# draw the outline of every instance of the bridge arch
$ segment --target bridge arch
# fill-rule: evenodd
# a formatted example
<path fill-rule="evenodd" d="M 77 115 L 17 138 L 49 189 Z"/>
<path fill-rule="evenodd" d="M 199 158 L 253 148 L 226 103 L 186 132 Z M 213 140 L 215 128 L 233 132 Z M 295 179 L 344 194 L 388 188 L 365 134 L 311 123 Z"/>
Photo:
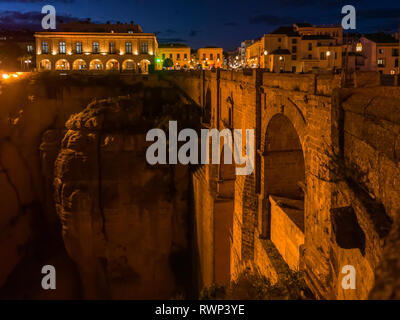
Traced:
<path fill-rule="evenodd" d="M 262 225 L 264 226 L 265 236 L 271 240 L 291 269 L 298 270 L 300 263 L 300 247 L 304 242 L 304 207 L 306 183 L 305 164 L 303 149 L 300 136 L 291 120 L 285 114 L 279 113 L 272 116 L 267 126 L 265 136 L 265 141 L 262 165 L 263 174 L 262 185 L 263 196 L 266 201 L 262 213 Z"/>
<path fill-rule="evenodd" d="M 233 156 L 231 161 L 225 158 L 225 150 L 232 155 L 232 140 L 225 145 L 225 139 L 221 138 L 220 163 L 218 166 L 217 187 L 217 197 L 214 203 L 214 215 L 213 219 L 214 231 L 214 282 L 225 285 L 230 282 L 231 270 L 231 244 L 233 232 L 234 199 L 235 189 L 235 181 L 236 177 L 235 172 L 235 166 Z"/>

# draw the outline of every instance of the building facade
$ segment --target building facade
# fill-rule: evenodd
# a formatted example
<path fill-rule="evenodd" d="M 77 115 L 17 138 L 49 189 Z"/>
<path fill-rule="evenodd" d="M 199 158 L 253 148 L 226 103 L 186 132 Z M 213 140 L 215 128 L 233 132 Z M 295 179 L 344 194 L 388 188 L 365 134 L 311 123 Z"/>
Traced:
<path fill-rule="evenodd" d="M 77 29 L 84 30 L 90 30 L 90 26 L 95 26 L 92 31 L 79 31 L 35 32 L 37 67 L 38 71 L 70 70 L 83 71 L 100 71 L 104 70 L 113 71 L 127 71 L 141 73 L 148 73 L 150 64 L 153 64 L 158 47 L 157 41 L 155 35 L 151 33 L 143 33 L 140 28 L 132 24 L 112 25 L 108 24 L 104 25 L 96 25 L 89 24 Z M 64 27 L 62 30 L 76 30 L 75 24 L 71 24 L 71 28 Z"/>
<path fill-rule="evenodd" d="M 157 69 L 161 70 L 165 65 L 164 63 L 166 59 L 170 59 L 174 65 L 168 68 L 176 70 L 187 69 L 191 68 L 191 49 L 189 46 L 182 44 L 159 44 L 158 49 L 156 61 L 156 65 Z"/>
<path fill-rule="evenodd" d="M 246 52 L 247 66 L 254 68 L 264 68 L 269 71 L 274 72 L 309 72 L 315 70 L 333 70 L 342 68 L 342 50 L 343 32 L 341 27 L 337 26 L 313 26 L 309 24 L 296 24 L 292 26 L 281 27 L 257 40 L 251 45 L 247 47 Z"/>
<path fill-rule="evenodd" d="M 362 36 L 356 45 L 355 52 L 362 56 L 363 60 L 358 69 L 362 71 L 378 71 L 382 74 L 390 74 L 392 75 L 399 74 L 399 42 L 393 37 L 389 35 L 380 33 L 382 34 L 371 34 Z"/>
<path fill-rule="evenodd" d="M 208 47 L 204 48 L 199 48 L 197 51 L 197 59 L 198 63 L 202 65 L 203 69 L 205 69 L 222 68 L 224 60 L 223 54 L 223 50 L 222 48 L 212 47 Z"/>

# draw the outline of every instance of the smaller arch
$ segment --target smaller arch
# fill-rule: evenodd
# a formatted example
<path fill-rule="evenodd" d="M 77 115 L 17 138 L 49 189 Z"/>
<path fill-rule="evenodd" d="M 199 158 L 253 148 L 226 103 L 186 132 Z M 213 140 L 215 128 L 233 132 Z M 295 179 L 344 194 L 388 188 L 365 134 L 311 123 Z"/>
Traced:
<path fill-rule="evenodd" d="M 142 59 L 138 65 L 139 65 L 139 73 L 146 74 L 148 73 L 149 69 L 150 61 L 146 59 L 143 59 L 143 61 Z"/>
<path fill-rule="evenodd" d="M 62 59 L 58 60 L 55 64 L 55 69 L 58 70 L 70 70 L 70 66 L 69 62 L 65 59 Z"/>
<path fill-rule="evenodd" d="M 39 69 L 44 71 L 47 70 L 51 70 L 51 61 L 48 59 L 44 59 L 40 61 L 39 65 Z"/>
<path fill-rule="evenodd" d="M 103 63 L 98 59 L 92 59 L 94 60 L 90 61 L 89 69 L 92 70 L 103 70 Z"/>
<path fill-rule="evenodd" d="M 82 59 L 76 59 L 73 63 L 73 70 L 85 70 L 87 69 L 87 65 L 85 61 Z"/>
<path fill-rule="evenodd" d="M 111 59 L 106 62 L 106 70 L 118 70 L 120 69 L 120 65 L 118 60 L 114 59 Z"/>
<path fill-rule="evenodd" d="M 136 69 L 136 63 L 131 59 L 126 59 L 128 60 L 124 60 L 122 64 L 122 70 L 131 71 L 135 71 Z"/>

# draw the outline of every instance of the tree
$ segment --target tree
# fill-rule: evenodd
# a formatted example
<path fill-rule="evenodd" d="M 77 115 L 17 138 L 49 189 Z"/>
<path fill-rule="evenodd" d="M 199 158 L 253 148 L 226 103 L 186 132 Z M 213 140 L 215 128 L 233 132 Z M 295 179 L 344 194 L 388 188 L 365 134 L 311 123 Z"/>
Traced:
<path fill-rule="evenodd" d="M 163 67 L 169 69 L 167 68 L 173 67 L 173 62 L 170 58 L 166 58 L 163 62 Z"/>

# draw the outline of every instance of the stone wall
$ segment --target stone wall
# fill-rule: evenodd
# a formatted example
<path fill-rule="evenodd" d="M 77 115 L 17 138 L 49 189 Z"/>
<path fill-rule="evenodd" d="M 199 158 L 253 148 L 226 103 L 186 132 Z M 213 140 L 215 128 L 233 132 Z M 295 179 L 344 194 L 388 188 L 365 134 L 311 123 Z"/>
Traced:
<path fill-rule="evenodd" d="M 304 274 L 307 283 L 317 298 L 340 299 L 366 299 L 374 283 L 374 274 L 382 258 L 388 230 L 397 213 L 398 195 L 397 181 L 398 131 L 396 120 L 396 102 L 391 102 L 389 97 L 398 95 L 389 88 L 357 89 L 342 89 L 345 82 L 341 75 L 303 75 L 260 73 L 254 70 L 250 73 L 220 72 L 200 74 L 200 86 L 189 85 L 188 94 L 193 98 L 200 95 L 204 97 L 209 89 L 211 94 L 212 128 L 254 128 L 256 138 L 256 162 L 253 174 L 245 177 L 236 176 L 232 236 L 230 276 L 232 280 L 246 268 L 250 267 L 276 281 L 284 269 L 280 262 L 284 261 L 295 270 L 297 265 Z M 285 180 L 284 171 L 265 166 L 268 162 L 269 139 L 282 142 L 283 151 L 291 153 L 288 133 L 285 128 L 276 129 L 275 137 L 268 135 L 270 123 L 279 115 L 291 123 L 299 140 L 304 158 L 304 171 L 305 181 L 295 185 L 294 180 L 282 185 L 280 192 L 292 193 L 292 197 L 304 196 L 304 246 L 299 243 L 298 262 L 292 263 L 288 257 L 276 258 L 282 235 L 270 241 L 271 235 L 276 233 L 271 222 L 268 195 L 276 185 L 270 177 L 275 173 L 277 184 Z M 342 290 L 342 267 L 349 264 L 354 265 L 358 274 L 356 290 Z M 376 78 L 358 73 L 355 78 L 358 87 L 377 86 Z M 188 84 L 192 74 L 183 72 L 179 77 L 171 80 L 183 89 L 182 82 Z M 203 183 L 201 192 L 195 192 L 195 198 L 201 197 L 207 184 Z M 204 209 L 201 218 L 212 219 Z M 302 177 L 297 169 L 293 169 L 294 176 Z M 203 108 L 207 107 L 205 98 L 202 104 Z"/>

